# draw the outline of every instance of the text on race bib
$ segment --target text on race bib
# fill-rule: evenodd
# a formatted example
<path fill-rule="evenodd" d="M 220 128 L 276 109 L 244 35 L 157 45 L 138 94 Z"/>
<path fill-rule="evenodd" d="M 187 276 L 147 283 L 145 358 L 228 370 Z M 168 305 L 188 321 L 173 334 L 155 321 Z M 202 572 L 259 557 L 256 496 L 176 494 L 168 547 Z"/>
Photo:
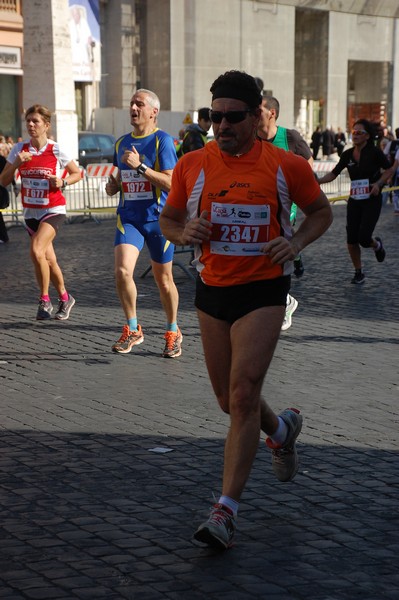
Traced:
<path fill-rule="evenodd" d="M 262 255 L 261 249 L 264 244 L 269 241 L 270 227 L 270 207 L 266 205 L 233 205 L 213 202 L 211 208 L 211 222 L 213 226 L 210 244 L 210 249 L 211 253 L 217 254 L 241 256 L 250 255 Z"/>
<path fill-rule="evenodd" d="M 123 195 L 124 201 L 130 201 L 149 200 L 153 199 L 153 195 L 151 183 L 142 175 L 138 174 L 133 170 L 121 170 L 121 176 Z"/>
<path fill-rule="evenodd" d="M 350 196 L 356 200 L 370 199 L 370 186 L 369 179 L 360 179 L 358 180 L 353 180 L 351 183 L 351 187 Z"/>
<path fill-rule="evenodd" d="M 24 197 L 24 202 L 32 205 L 45 206 L 49 204 L 49 180 L 45 179 L 22 178 L 22 186 Z"/>

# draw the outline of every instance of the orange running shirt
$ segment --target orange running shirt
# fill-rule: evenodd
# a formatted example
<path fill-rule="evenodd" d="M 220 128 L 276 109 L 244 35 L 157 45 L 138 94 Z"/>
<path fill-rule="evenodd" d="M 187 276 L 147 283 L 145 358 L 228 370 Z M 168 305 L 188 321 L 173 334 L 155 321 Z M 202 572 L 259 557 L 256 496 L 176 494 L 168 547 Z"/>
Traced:
<path fill-rule="evenodd" d="M 166 203 L 178 209 L 187 211 L 189 218 L 194 218 L 204 210 L 208 210 L 208 219 L 213 223 L 211 240 L 195 247 L 195 255 L 197 268 L 204 283 L 213 286 L 224 286 L 237 285 L 259 280 L 275 278 L 292 273 L 292 261 L 281 265 L 273 265 L 267 256 L 259 250 L 265 243 L 279 236 L 291 239 L 290 211 L 293 201 L 301 208 L 305 208 L 316 200 L 320 194 L 320 188 L 307 161 L 301 157 L 276 147 L 269 143 L 256 140 L 250 152 L 239 157 L 230 156 L 221 152 L 215 141 L 210 142 L 202 149 L 183 156 L 174 169 L 171 189 Z"/>

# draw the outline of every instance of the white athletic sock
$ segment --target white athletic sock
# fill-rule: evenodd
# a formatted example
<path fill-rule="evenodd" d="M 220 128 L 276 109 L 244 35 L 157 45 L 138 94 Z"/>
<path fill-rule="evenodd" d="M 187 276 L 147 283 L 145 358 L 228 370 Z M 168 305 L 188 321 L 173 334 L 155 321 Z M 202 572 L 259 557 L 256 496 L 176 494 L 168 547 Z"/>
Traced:
<path fill-rule="evenodd" d="M 222 495 L 219 499 L 218 503 L 222 504 L 230 509 L 233 513 L 234 517 L 238 516 L 237 515 L 239 503 L 233 499 L 227 496 Z"/>
<path fill-rule="evenodd" d="M 277 429 L 273 435 L 269 436 L 272 440 L 274 442 L 277 444 L 282 445 L 285 441 L 287 438 L 289 430 L 287 425 L 283 419 L 279 416 L 278 418 L 279 424 Z"/>

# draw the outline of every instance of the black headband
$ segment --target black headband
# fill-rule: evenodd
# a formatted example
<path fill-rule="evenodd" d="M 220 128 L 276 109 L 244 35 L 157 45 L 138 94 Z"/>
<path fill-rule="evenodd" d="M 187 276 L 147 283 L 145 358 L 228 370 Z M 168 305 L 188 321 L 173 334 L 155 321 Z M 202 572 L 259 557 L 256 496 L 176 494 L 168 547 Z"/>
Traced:
<path fill-rule="evenodd" d="M 213 91 L 212 100 L 219 98 L 231 98 L 240 100 L 246 103 L 250 107 L 257 107 L 261 104 L 262 100 L 260 92 L 256 90 L 250 90 L 250 89 L 222 83 Z"/>

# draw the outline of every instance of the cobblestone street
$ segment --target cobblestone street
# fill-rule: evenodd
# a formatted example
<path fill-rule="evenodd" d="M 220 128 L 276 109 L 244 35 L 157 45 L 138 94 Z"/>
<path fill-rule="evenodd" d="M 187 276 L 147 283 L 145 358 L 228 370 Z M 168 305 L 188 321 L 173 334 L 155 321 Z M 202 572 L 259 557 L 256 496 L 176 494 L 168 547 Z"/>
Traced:
<path fill-rule="evenodd" d="M 144 343 L 125 356 L 111 353 L 111 345 L 119 336 L 124 320 L 113 283 L 113 219 L 63 224 L 56 242 L 57 255 L 76 303 L 68 321 L 35 321 L 37 292 L 29 256 L 29 239 L 21 226 L 9 229 L 10 243 L 1 245 L 0 343 L 0 501 L 2 512 L 0 531 L 0 599 L 214 600 L 397 600 L 399 586 L 398 563 L 399 545 L 398 500 L 399 466 L 398 285 L 399 221 L 390 205 L 385 206 L 375 232 L 384 239 L 388 258 L 379 265 L 371 250 L 363 252 L 367 282 L 359 287 L 349 284 L 353 273 L 345 245 L 345 205 L 333 206 L 335 221 L 326 235 L 304 251 L 305 275 L 292 281 L 292 293 L 299 302 L 290 330 L 283 332 L 263 391 L 272 407 L 278 412 L 291 405 L 300 408 L 305 423 L 299 439 L 300 469 L 293 483 L 281 483 L 273 477 L 269 452 L 263 439 L 240 508 L 235 547 L 221 555 L 193 544 L 192 534 L 220 493 L 223 447 L 229 419 L 218 409 L 206 373 L 193 301 L 194 283 L 178 265 L 174 271 L 180 295 L 179 323 L 184 336 L 182 356 L 175 360 L 162 360 L 164 316 L 152 274 L 138 279 L 138 316 L 145 335 Z M 138 274 L 148 267 L 148 256 L 145 250 L 139 259 Z M 180 254 L 176 258 L 188 266 L 190 254 Z"/>

